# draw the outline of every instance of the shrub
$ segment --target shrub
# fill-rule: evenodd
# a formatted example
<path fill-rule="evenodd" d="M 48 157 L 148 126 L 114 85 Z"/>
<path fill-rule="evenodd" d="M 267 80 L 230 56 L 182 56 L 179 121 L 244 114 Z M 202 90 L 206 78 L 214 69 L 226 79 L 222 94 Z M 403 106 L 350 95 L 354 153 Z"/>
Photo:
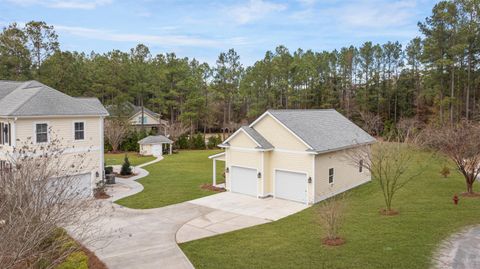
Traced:
<path fill-rule="evenodd" d="M 189 143 L 187 135 L 181 135 L 176 141 L 175 143 L 177 148 L 182 149 L 187 149 L 189 147 Z"/>
<path fill-rule="evenodd" d="M 125 155 L 124 162 L 121 168 L 120 174 L 125 176 L 127 175 L 131 175 L 132 173 L 132 171 L 130 163 L 127 155 Z"/>
<path fill-rule="evenodd" d="M 442 168 L 442 171 L 441 169 L 440 173 L 444 178 L 447 178 L 448 177 L 450 173 L 450 170 L 445 164 Z"/>
<path fill-rule="evenodd" d="M 194 135 L 194 136 L 190 138 L 190 148 L 193 149 L 205 149 L 206 145 L 205 144 L 205 140 L 203 135 L 199 133 L 200 134 Z"/>
<path fill-rule="evenodd" d="M 209 149 L 212 149 L 218 147 L 216 146 L 222 143 L 222 140 L 220 135 L 219 135 L 215 136 L 212 136 L 208 138 L 208 140 L 207 145 Z"/>
<path fill-rule="evenodd" d="M 56 269 L 88 269 L 88 258 L 85 253 L 84 253 L 80 251 L 77 251 L 72 253 L 67 257 L 65 261 L 56 267 Z"/>

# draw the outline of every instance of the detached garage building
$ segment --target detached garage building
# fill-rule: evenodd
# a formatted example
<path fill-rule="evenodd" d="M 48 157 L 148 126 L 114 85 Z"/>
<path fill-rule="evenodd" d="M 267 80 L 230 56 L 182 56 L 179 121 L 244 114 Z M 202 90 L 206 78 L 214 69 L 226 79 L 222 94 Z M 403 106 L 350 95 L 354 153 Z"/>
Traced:
<path fill-rule="evenodd" d="M 269 110 L 248 126 L 244 126 L 234 133 L 219 146 L 225 149 L 224 153 L 211 156 L 212 160 L 225 160 L 225 167 L 226 189 L 232 192 L 240 193 L 261 198 L 269 196 L 312 204 L 362 184 L 371 180 L 370 174 L 362 167 L 362 163 L 356 164 L 350 162 L 347 157 L 349 151 L 362 147 L 369 147 L 376 140 L 335 110 L 327 109 L 325 110 Z"/>

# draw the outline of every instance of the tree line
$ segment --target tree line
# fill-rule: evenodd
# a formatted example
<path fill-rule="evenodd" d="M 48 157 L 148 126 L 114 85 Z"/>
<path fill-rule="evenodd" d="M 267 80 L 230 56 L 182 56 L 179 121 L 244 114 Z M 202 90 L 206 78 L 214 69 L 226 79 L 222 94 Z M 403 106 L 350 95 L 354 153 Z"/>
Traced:
<path fill-rule="evenodd" d="M 409 132 L 412 127 L 419 124 L 432 123 L 440 125 L 456 123 L 463 119 L 480 120 L 480 0 L 475 0 L 439 1 L 433 8 L 431 15 L 418 24 L 421 35 L 404 45 L 397 41 L 378 44 L 368 41 L 358 47 L 350 46 L 331 51 L 291 50 L 280 45 L 273 51 L 267 51 L 264 57 L 248 67 L 241 63 L 240 55 L 233 49 L 220 53 L 215 64 L 211 66 L 193 59 L 179 57 L 174 53 L 153 55 L 147 46 L 140 44 L 128 52 L 115 50 L 105 53 L 84 53 L 60 50 L 58 38 L 53 27 L 43 22 L 30 22 L 22 27 L 14 23 L 4 28 L 0 36 L 0 79 L 20 80 L 35 79 L 73 96 L 96 96 L 106 105 L 117 105 L 128 101 L 148 107 L 173 123 L 182 123 L 192 130 L 205 132 L 223 129 L 235 130 L 240 124 L 250 121 L 268 109 L 299 109 L 334 108 L 361 124 L 371 133 L 377 135 L 388 135 Z"/>

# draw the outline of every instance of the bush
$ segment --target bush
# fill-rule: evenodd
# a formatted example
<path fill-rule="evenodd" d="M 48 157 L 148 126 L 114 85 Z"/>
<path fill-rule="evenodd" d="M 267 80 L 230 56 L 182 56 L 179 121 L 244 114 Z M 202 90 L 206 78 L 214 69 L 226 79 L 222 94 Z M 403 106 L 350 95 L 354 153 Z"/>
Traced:
<path fill-rule="evenodd" d="M 189 142 L 191 150 L 192 149 L 205 149 L 206 145 L 205 144 L 205 140 L 203 135 L 199 133 L 200 134 L 195 135 L 192 137 L 191 137 Z"/>
<path fill-rule="evenodd" d="M 222 143 L 222 140 L 220 135 L 216 135 L 218 136 L 210 136 L 208 139 L 207 146 L 210 150 L 211 149 L 218 147 L 216 146 Z"/>
<path fill-rule="evenodd" d="M 187 135 L 181 135 L 176 141 L 175 143 L 177 148 L 180 149 L 185 149 L 189 148 L 189 141 Z"/>
<path fill-rule="evenodd" d="M 125 176 L 127 175 L 131 175 L 132 173 L 132 171 L 130 163 L 127 155 L 125 155 L 124 163 L 123 164 L 121 168 L 120 174 Z"/>
<path fill-rule="evenodd" d="M 136 132 L 138 131 L 131 131 L 127 136 L 123 143 L 120 145 L 119 150 L 124 151 L 133 151 L 138 152 L 139 150 L 139 146 L 138 141 L 148 136 L 148 134 L 144 131 Z"/>
<path fill-rule="evenodd" d="M 80 251 L 77 251 L 72 253 L 67 257 L 65 261 L 56 267 L 56 269 L 88 269 L 88 258 L 85 253 L 84 253 Z"/>
<path fill-rule="evenodd" d="M 450 170 L 445 164 L 440 172 L 441 175 L 445 178 L 447 178 L 448 177 L 450 173 Z"/>

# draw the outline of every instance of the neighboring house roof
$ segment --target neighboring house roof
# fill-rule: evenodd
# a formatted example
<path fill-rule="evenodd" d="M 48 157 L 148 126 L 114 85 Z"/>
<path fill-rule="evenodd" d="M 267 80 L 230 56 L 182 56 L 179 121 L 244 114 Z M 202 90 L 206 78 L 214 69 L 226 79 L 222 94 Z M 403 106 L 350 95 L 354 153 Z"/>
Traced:
<path fill-rule="evenodd" d="M 375 142 L 375 138 L 370 135 L 334 109 L 314 109 L 310 110 L 269 110 L 266 112 L 272 116 L 297 136 L 310 147 L 310 151 L 319 152 L 325 152 L 347 148 L 362 144 L 370 144 Z M 250 125 L 254 126 L 255 122 Z"/>
<path fill-rule="evenodd" d="M 158 136 L 149 136 L 144 138 L 137 142 L 142 145 L 157 144 L 172 144 L 173 142 L 173 141 L 164 136 L 160 135 L 156 135 Z"/>
<path fill-rule="evenodd" d="M 74 98 L 37 81 L 16 82 L 10 81 L 0 81 L 0 116 L 73 116 L 77 115 L 88 116 L 108 116 L 108 112 L 96 98 Z"/>
<path fill-rule="evenodd" d="M 129 114 L 129 118 L 132 119 L 138 114 L 142 111 L 142 106 L 137 106 L 130 102 L 125 102 L 125 103 L 121 105 L 124 105 Z M 149 115 L 153 118 L 159 121 L 160 115 L 161 114 L 157 113 L 156 113 L 144 106 L 144 110 L 143 108 L 144 113 Z M 110 105 L 107 108 L 112 116 L 115 116 L 114 106 Z M 166 125 L 168 125 L 168 121 L 161 119 L 160 118 L 160 123 Z M 141 125 L 140 123 L 137 125 Z"/>

